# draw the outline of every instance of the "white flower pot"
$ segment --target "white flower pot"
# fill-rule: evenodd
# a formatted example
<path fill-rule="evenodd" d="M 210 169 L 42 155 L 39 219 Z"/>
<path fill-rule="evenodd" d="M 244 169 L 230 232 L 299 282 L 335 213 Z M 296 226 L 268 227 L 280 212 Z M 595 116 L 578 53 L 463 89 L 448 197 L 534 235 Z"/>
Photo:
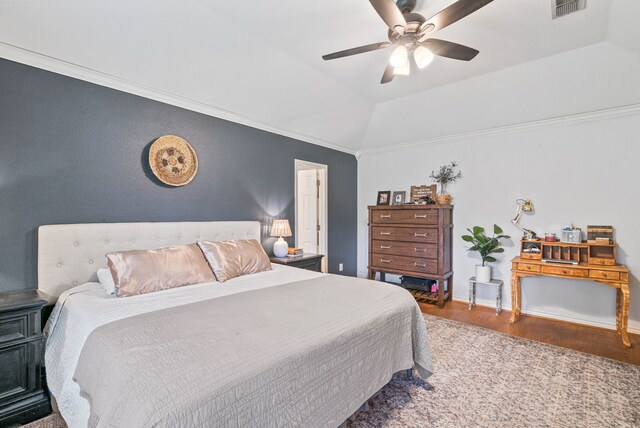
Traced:
<path fill-rule="evenodd" d="M 476 280 L 479 282 L 489 282 L 491 279 L 491 266 L 487 266 L 477 265 L 476 268 Z"/>

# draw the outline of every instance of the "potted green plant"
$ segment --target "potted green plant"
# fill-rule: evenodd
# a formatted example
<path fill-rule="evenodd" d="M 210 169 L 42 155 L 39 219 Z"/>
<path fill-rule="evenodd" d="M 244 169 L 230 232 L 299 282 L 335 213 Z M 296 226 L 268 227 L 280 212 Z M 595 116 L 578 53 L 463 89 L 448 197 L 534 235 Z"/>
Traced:
<path fill-rule="evenodd" d="M 447 193 L 447 185 L 455 182 L 462 178 L 461 171 L 455 169 L 458 167 L 458 163 L 454 161 L 449 164 L 443 165 L 436 171 L 432 171 L 430 177 L 436 182 L 440 184 L 440 190 L 435 199 L 440 204 L 450 204 L 453 198 L 452 196 Z"/>
<path fill-rule="evenodd" d="M 461 239 L 472 244 L 468 251 L 475 251 L 480 254 L 482 261 L 482 265 L 476 265 L 476 280 L 480 282 L 489 282 L 491 279 L 491 266 L 486 265 L 487 262 L 495 262 L 498 260 L 492 254 L 504 253 L 504 249 L 501 245 L 500 239 L 510 239 L 510 236 L 503 234 L 503 230 L 499 226 L 494 224 L 493 229 L 493 234 L 491 237 L 487 236 L 484 227 L 476 226 L 471 229 L 467 229 L 471 235 L 463 235 Z"/>

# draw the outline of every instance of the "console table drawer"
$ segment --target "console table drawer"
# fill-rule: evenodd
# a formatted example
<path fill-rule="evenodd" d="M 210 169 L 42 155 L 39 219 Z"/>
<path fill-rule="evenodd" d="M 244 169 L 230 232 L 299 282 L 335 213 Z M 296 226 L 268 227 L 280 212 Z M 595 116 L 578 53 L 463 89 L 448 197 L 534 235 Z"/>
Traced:
<path fill-rule="evenodd" d="M 541 271 L 541 267 L 538 265 L 533 265 L 521 263 L 517 263 L 517 269 L 520 270 L 530 272 L 534 272 L 538 273 Z"/>
<path fill-rule="evenodd" d="M 437 258 L 437 244 L 388 241 L 384 241 L 373 240 L 371 246 L 372 252 L 389 255 L 397 255 L 413 257 Z"/>
<path fill-rule="evenodd" d="M 437 229 L 431 228 L 417 228 L 395 227 L 388 227 L 376 226 L 371 228 L 372 230 L 372 239 L 376 240 L 397 241 L 417 242 L 428 243 L 437 243 L 438 238 Z"/>
<path fill-rule="evenodd" d="M 589 273 L 589 277 L 591 278 L 604 279 L 615 280 L 619 280 L 620 278 L 620 273 L 618 272 L 609 271 L 595 270 L 590 270 Z"/>
<path fill-rule="evenodd" d="M 542 266 L 542 273 L 545 273 L 555 275 L 563 275 L 577 277 L 581 277 L 588 278 L 588 270 L 582 269 L 576 269 L 560 267 Z"/>
<path fill-rule="evenodd" d="M 375 224 L 420 224 L 437 225 L 438 221 L 438 213 L 436 210 L 428 209 L 378 209 L 371 212 L 371 221 Z"/>
<path fill-rule="evenodd" d="M 396 256 L 380 254 L 372 254 L 372 264 L 374 268 L 389 269 L 408 271 L 426 274 L 437 274 L 437 259 L 426 259 L 414 257 Z"/>

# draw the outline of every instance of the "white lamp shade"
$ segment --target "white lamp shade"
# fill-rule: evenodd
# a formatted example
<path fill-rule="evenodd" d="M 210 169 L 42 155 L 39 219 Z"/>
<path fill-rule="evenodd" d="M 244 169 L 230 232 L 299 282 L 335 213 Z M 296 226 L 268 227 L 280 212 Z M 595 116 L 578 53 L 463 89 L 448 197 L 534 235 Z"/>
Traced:
<path fill-rule="evenodd" d="M 403 66 L 408 63 L 408 53 L 406 47 L 402 45 L 396 47 L 393 52 L 390 58 L 390 63 L 394 68 L 398 68 Z"/>
<path fill-rule="evenodd" d="M 414 51 L 414 59 L 417 66 L 421 69 L 425 67 L 430 64 L 434 57 L 434 54 L 428 49 L 423 46 L 418 46 Z"/>
<path fill-rule="evenodd" d="M 291 228 L 287 219 L 277 219 L 279 220 L 274 220 L 272 226 L 270 235 L 274 237 L 288 237 L 292 236 Z"/>
<path fill-rule="evenodd" d="M 410 65 L 408 61 L 402 66 L 400 67 L 394 67 L 393 72 L 394 75 L 405 75 L 405 76 L 410 74 Z"/>

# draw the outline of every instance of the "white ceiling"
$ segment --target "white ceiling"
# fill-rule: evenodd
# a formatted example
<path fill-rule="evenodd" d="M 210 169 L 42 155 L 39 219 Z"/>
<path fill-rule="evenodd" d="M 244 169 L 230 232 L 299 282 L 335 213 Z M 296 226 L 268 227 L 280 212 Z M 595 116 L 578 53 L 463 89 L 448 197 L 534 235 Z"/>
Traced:
<path fill-rule="evenodd" d="M 145 0 L 121 1 L 53 0 L 0 0 L 0 56 L 31 64 L 187 107 L 346 151 L 363 151 L 462 133 L 640 103 L 640 28 L 634 20 L 640 15 L 640 0 L 587 0 L 587 9 L 552 21 L 550 0 L 497 0 L 434 36 L 474 47 L 481 53 L 470 63 L 437 57 L 427 69 L 384 85 L 378 84 L 390 52 L 383 50 L 326 62 L 320 58 L 324 54 L 386 39 L 386 28 L 367 0 L 326 0 L 322 1 L 268 0 L 239 2 L 215 0 Z M 453 0 L 419 0 L 416 10 L 427 18 L 450 4 Z"/>

